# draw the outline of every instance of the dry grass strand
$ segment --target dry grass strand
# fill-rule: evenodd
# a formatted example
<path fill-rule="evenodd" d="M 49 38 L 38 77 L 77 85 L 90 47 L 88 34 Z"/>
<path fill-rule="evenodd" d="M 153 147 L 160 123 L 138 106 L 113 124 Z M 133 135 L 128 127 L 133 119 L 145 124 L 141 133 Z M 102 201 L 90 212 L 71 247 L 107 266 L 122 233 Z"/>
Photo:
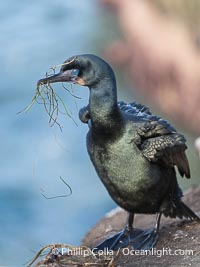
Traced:
<path fill-rule="evenodd" d="M 35 103 L 41 104 L 43 105 L 45 110 L 49 117 L 49 123 L 50 127 L 54 126 L 56 124 L 60 129 L 62 132 L 62 127 L 60 123 L 58 121 L 59 114 L 61 114 L 65 115 L 71 119 L 72 119 L 76 126 L 77 126 L 77 124 L 74 119 L 71 112 L 68 110 L 63 100 L 55 91 L 50 83 L 48 83 L 44 84 L 43 82 L 39 82 L 37 85 L 36 91 L 29 105 L 25 107 L 22 111 L 18 112 L 18 114 L 22 112 L 28 112 L 32 107 Z M 76 59 L 74 57 L 71 61 L 56 65 L 52 66 L 46 73 L 45 78 L 49 77 L 55 74 L 56 69 L 72 62 Z M 71 85 L 71 90 L 69 89 L 62 82 L 62 88 L 66 90 L 75 100 L 75 104 L 77 108 L 76 99 L 82 99 L 73 93 L 72 87 Z"/>

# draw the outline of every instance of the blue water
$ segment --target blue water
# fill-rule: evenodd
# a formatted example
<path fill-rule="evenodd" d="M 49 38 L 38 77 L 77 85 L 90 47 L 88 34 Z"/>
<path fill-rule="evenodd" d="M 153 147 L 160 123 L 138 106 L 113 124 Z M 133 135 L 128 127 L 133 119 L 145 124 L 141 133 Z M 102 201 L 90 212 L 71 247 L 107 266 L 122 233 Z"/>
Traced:
<path fill-rule="evenodd" d="M 0 57 L 1 78 L 0 95 L 0 212 L 0 265 L 19 266 L 34 257 L 34 251 L 49 243 L 62 242 L 78 245 L 89 228 L 97 222 L 105 213 L 115 206 L 97 176 L 86 152 L 85 137 L 87 130 L 87 126 L 80 123 L 77 114 L 77 109 L 87 104 L 88 98 L 88 89 L 74 86 L 74 90 L 82 99 L 74 103 L 74 99 L 59 86 L 55 86 L 69 108 L 72 112 L 78 126 L 67 117 L 61 116 L 59 121 L 63 126 L 62 134 L 58 127 L 49 128 L 48 117 L 42 105 L 36 105 L 26 114 L 15 114 L 28 104 L 33 96 L 37 80 L 42 77 L 51 65 L 62 63 L 68 57 L 76 54 L 87 53 L 99 53 L 98 49 L 101 45 L 101 38 L 105 33 L 104 22 L 105 17 L 101 8 L 96 0 L 51 1 L 47 0 L 23 1 L 8 0 L 0 2 L 0 28 L 1 32 L 0 39 L 1 44 Z M 73 192 L 70 197 L 47 200 L 40 194 L 44 192 L 46 196 L 69 194 L 69 189 L 59 180 L 61 175 L 71 187 Z M 196 167 L 196 171 L 200 170 Z"/>
<path fill-rule="evenodd" d="M 58 127 L 49 128 L 48 117 L 41 105 L 35 105 L 28 114 L 15 114 L 29 103 L 35 91 L 37 80 L 43 76 L 50 66 L 61 63 L 68 57 L 76 54 L 87 53 L 97 53 L 94 40 L 98 41 L 97 30 L 101 23 L 101 9 L 94 0 L 56 1 L 19 1 L 9 0 L 0 2 L 0 24 L 1 34 L 0 38 L 1 46 L 0 54 L 1 70 L 0 105 L 0 193 L 0 265 L 20 266 L 35 255 L 32 251 L 36 251 L 44 245 L 54 242 L 63 242 L 78 245 L 81 239 L 90 227 L 96 223 L 101 216 L 116 205 L 110 199 L 94 171 L 87 154 L 85 144 L 86 126 L 79 123 L 76 104 L 71 96 L 57 87 L 66 104 L 73 113 L 73 117 L 78 122 L 78 127 L 67 117 L 61 117 L 60 122 L 63 126 L 62 134 Z M 47 196 L 68 194 L 70 190 L 59 180 L 60 175 L 70 184 L 73 192 L 70 197 L 51 200 L 47 200 L 40 194 L 44 191 Z M 87 104 L 88 94 L 87 88 L 73 88 L 82 99 L 76 102 L 79 108 Z"/>

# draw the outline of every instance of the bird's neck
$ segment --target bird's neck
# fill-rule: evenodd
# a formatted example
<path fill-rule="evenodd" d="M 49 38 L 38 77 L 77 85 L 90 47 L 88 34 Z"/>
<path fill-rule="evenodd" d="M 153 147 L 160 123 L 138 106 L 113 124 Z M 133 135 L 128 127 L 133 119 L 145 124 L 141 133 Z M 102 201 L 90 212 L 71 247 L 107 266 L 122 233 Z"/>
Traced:
<path fill-rule="evenodd" d="M 91 119 L 93 128 L 99 129 L 103 129 L 109 131 L 114 129 L 119 123 L 120 118 L 120 114 L 117 102 L 117 93 L 116 82 L 108 78 L 102 79 L 99 83 L 94 86 L 90 88 L 89 109 Z"/>

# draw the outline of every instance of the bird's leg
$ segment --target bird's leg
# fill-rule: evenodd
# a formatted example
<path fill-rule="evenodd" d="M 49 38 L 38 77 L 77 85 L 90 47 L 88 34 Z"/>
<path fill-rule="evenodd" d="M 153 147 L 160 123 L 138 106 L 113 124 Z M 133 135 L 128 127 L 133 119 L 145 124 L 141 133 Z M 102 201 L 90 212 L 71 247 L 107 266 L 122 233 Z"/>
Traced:
<path fill-rule="evenodd" d="M 128 230 L 129 230 L 133 229 L 134 215 L 134 213 L 129 213 L 128 218 L 127 226 Z"/>
<path fill-rule="evenodd" d="M 84 123 L 88 123 L 89 119 L 90 121 L 89 106 L 86 106 L 82 108 L 79 110 L 79 119 Z"/>
<path fill-rule="evenodd" d="M 133 248 L 133 249 L 138 250 L 149 250 L 153 247 L 154 247 L 156 243 L 158 238 L 158 234 L 160 226 L 160 222 L 162 214 L 162 212 L 159 212 L 157 215 L 155 224 L 153 229 L 145 230 L 132 241 L 131 244 Z"/>
<path fill-rule="evenodd" d="M 161 212 L 157 214 L 156 221 L 154 228 L 155 231 L 158 232 L 160 227 L 160 222 L 162 214 L 162 212 Z"/>

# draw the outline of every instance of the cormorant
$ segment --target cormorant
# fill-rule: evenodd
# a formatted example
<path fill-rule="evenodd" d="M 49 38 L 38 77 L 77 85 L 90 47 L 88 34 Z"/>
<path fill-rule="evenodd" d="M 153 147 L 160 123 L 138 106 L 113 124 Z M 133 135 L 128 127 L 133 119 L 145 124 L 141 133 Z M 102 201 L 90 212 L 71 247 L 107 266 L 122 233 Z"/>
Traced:
<path fill-rule="evenodd" d="M 39 80 L 37 84 L 42 84 L 58 82 L 69 82 L 89 87 L 90 92 L 88 105 L 79 111 L 79 117 L 82 122 L 89 124 L 89 131 L 87 135 L 87 148 L 89 155 L 98 175 L 114 201 L 129 213 L 127 225 L 124 230 L 98 245 L 96 249 L 102 249 L 106 247 L 109 249 L 117 249 L 131 244 L 134 249 L 149 249 L 153 247 L 157 241 L 161 215 L 168 216 L 172 218 L 178 217 L 193 220 L 200 220 L 198 216 L 188 207 L 181 200 L 182 192 L 178 184 L 176 176 L 175 165 L 182 177 L 190 178 L 190 171 L 188 161 L 185 153 L 186 147 L 186 139 L 180 134 L 165 120 L 152 114 L 146 106 L 134 102 L 129 104 L 117 101 L 117 89 L 115 76 L 113 71 L 109 64 L 102 59 L 94 55 L 88 54 L 71 57 L 65 61 L 61 68 L 59 73 L 47 78 Z M 133 228 L 134 214 L 138 213 L 149 214 L 157 214 L 155 226 L 149 230 L 141 230 Z"/>

